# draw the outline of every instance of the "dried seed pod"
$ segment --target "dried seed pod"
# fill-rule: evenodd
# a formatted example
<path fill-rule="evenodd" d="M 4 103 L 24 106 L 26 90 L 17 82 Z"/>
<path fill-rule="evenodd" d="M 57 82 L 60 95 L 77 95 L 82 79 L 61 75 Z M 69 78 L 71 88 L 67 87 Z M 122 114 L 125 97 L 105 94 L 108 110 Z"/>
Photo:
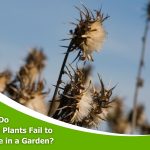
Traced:
<path fill-rule="evenodd" d="M 45 102 L 45 99 L 48 93 L 43 92 L 43 90 L 44 86 L 43 88 L 39 87 L 41 83 L 41 81 L 37 83 L 39 85 L 37 85 L 31 89 L 26 90 L 22 91 L 20 97 L 18 98 L 18 102 L 27 107 L 40 113 L 47 115 L 48 111 L 48 108 Z"/>
<path fill-rule="evenodd" d="M 44 92 L 45 85 L 44 84 L 44 80 L 41 80 L 41 72 L 45 65 L 45 61 L 46 57 L 45 56 L 41 50 L 39 52 L 37 49 L 33 49 L 29 54 L 26 59 L 26 64 L 20 68 L 19 72 L 18 73 L 14 80 L 9 84 L 7 88 L 7 92 L 11 98 L 23 105 L 34 110 L 44 114 L 47 115 L 48 111 L 48 109 L 45 103 L 46 95 L 47 97 L 48 92 Z"/>
<path fill-rule="evenodd" d="M 37 69 L 39 72 L 45 67 L 45 63 L 46 57 L 42 50 L 39 50 L 35 48 L 31 49 L 29 54 L 25 60 L 27 65 L 28 63 L 29 67 L 30 65 L 34 65 Z"/>
<path fill-rule="evenodd" d="M 82 126 L 90 128 L 97 128 L 102 120 L 106 120 L 107 119 L 108 111 L 109 113 L 109 108 L 110 102 L 111 104 L 110 97 L 111 97 L 113 88 L 108 90 L 107 89 L 106 90 L 104 85 L 102 79 L 100 79 L 101 88 L 100 91 L 94 89 L 92 93 L 92 97 L 93 101 L 92 104 L 92 108 L 89 114 L 82 122 Z"/>
<path fill-rule="evenodd" d="M 92 12 L 92 11 L 87 8 L 83 5 L 83 10 L 77 7 L 75 7 L 79 10 L 80 14 L 80 18 L 77 23 L 76 26 L 75 31 L 71 30 L 70 33 L 72 36 L 72 46 L 71 50 L 75 50 L 76 49 L 80 51 L 78 56 L 76 56 L 81 58 L 79 59 L 85 60 L 89 60 L 93 61 L 92 53 L 95 51 L 99 51 L 101 48 L 106 35 L 106 33 L 103 27 L 103 21 L 108 18 L 108 16 L 104 17 L 104 15 L 100 12 L 102 11 L 95 11 L 95 16 Z"/>
<path fill-rule="evenodd" d="M 48 92 L 44 92 L 44 85 L 43 81 L 37 81 L 33 83 L 32 86 L 28 87 L 29 88 L 23 87 L 25 88 L 19 88 L 21 87 L 11 84 L 9 86 L 9 91 L 10 89 L 12 96 L 11 94 L 11 98 L 15 100 L 21 104 L 27 107 L 43 114 L 47 115 L 48 111 L 47 105 L 46 105 L 45 101 L 46 97 L 48 94 Z"/>
<path fill-rule="evenodd" d="M 56 112 L 53 117 L 62 121 L 66 122 L 80 126 L 91 128 L 95 128 L 99 126 L 99 123 L 107 118 L 107 115 L 109 107 L 110 102 L 110 98 L 112 94 L 112 90 L 115 88 L 108 89 L 110 90 L 106 89 L 101 78 L 100 81 L 101 86 L 100 90 L 92 90 L 91 81 L 85 80 L 86 79 L 87 79 L 88 72 L 83 69 L 78 69 L 78 67 L 75 71 L 72 67 L 74 74 L 73 76 L 70 71 L 68 67 L 66 73 L 70 78 L 70 83 L 68 83 L 63 87 L 65 88 L 59 88 L 63 91 L 60 94 L 59 100 L 60 104 Z"/>
<path fill-rule="evenodd" d="M 70 79 L 70 83 L 65 84 L 64 87 L 65 88 L 61 88 L 62 92 L 60 94 L 59 99 L 60 103 L 59 107 L 53 117 L 66 122 L 74 124 L 79 124 L 89 113 L 92 107 L 91 105 L 92 101 L 92 99 L 90 91 L 89 92 L 88 87 L 90 83 L 88 82 L 87 78 L 88 78 L 90 68 L 78 69 L 78 67 L 75 71 L 70 65 L 71 71 L 67 66 L 67 70 L 65 73 Z M 72 76 L 72 71 L 75 74 L 73 75 Z M 87 82 L 89 83 L 88 85 Z"/>

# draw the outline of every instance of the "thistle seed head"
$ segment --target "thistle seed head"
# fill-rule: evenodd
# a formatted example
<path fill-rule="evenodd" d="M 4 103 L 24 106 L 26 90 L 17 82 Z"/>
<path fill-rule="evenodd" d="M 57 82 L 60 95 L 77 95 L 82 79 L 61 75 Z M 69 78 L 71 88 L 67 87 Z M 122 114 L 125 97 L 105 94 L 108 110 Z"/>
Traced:
<path fill-rule="evenodd" d="M 110 90 L 106 89 L 101 78 L 100 81 L 101 86 L 100 90 L 92 90 L 91 81 L 85 80 L 86 78 L 87 80 L 88 72 L 90 71 L 85 71 L 85 69 L 78 69 L 78 68 L 75 70 L 72 68 L 74 75 L 71 74 L 72 71 L 68 68 L 66 72 L 65 72 L 70 78 L 70 83 L 65 84 L 65 86 L 61 88 L 62 92 L 60 92 L 60 95 L 59 100 L 60 104 L 56 112 L 57 112 L 55 116 L 57 116 L 56 118 L 62 121 L 90 128 L 95 128 L 99 126 L 99 123 L 107 118 L 108 111 L 110 102 L 110 98 L 112 93 L 113 88 L 109 89 Z"/>
<path fill-rule="evenodd" d="M 81 53 L 79 57 L 83 60 L 89 60 L 93 61 L 92 54 L 95 51 L 99 51 L 101 48 L 106 35 L 105 31 L 103 27 L 103 21 L 107 19 L 108 17 L 109 16 L 103 17 L 105 16 L 101 13 L 101 9 L 100 11 L 97 11 L 96 9 L 95 14 L 90 10 L 83 5 L 83 10 L 79 9 L 81 8 L 75 7 L 79 10 L 80 14 L 80 18 L 77 23 L 76 26 L 75 30 L 70 32 L 72 36 L 72 50 L 77 49 L 79 49 Z"/>
<path fill-rule="evenodd" d="M 100 90 L 96 90 L 95 87 L 93 91 L 92 89 L 92 99 L 93 99 L 92 103 L 92 107 L 91 111 L 87 117 L 83 120 L 82 125 L 89 128 L 97 128 L 102 120 L 106 120 L 107 118 L 107 117 L 110 107 L 111 102 L 110 98 L 112 94 L 112 90 L 115 88 L 109 89 L 111 90 L 105 89 L 105 87 L 103 83 L 102 78 L 101 80 L 99 77 L 101 86 Z"/>
<path fill-rule="evenodd" d="M 42 50 L 39 50 L 35 48 L 31 49 L 29 54 L 26 58 L 25 60 L 26 64 L 30 65 L 28 66 L 32 65 L 34 66 L 38 69 L 39 73 L 45 66 L 45 63 L 46 57 Z"/>
<path fill-rule="evenodd" d="M 65 72 L 70 78 L 70 83 L 65 84 L 65 86 L 63 82 L 64 87 L 60 87 L 61 91 L 60 89 L 59 95 L 60 93 L 59 100 L 60 104 L 54 116 L 59 120 L 80 126 L 91 128 L 97 128 L 102 120 L 105 120 L 107 117 L 109 106 L 110 102 L 111 104 L 110 98 L 112 94 L 112 90 L 115 88 L 107 89 L 106 89 L 101 78 L 100 80 L 100 84 L 101 84 L 100 90 L 92 90 L 91 81 L 87 80 L 89 73 L 89 69 L 78 69 L 78 67 L 75 71 L 71 66 L 72 71 L 69 68 Z M 72 73 L 73 70 L 74 74 L 73 76 Z"/>
<path fill-rule="evenodd" d="M 32 95 L 28 100 L 24 99 L 20 100 L 22 99 L 19 100 L 20 103 L 29 108 L 43 114 L 47 115 L 48 110 L 47 106 L 45 102 L 45 97 L 47 96 L 42 93 L 32 93 Z"/>
<path fill-rule="evenodd" d="M 89 84 L 87 84 L 88 80 L 87 81 L 90 70 L 90 68 L 86 68 L 80 69 L 77 67 L 76 71 L 71 65 L 70 68 L 66 67 L 67 71 L 66 69 L 65 74 L 70 78 L 70 82 L 65 84 L 65 86 L 64 83 L 60 84 L 64 86 L 64 87 L 61 87 L 61 92 L 59 92 L 60 96 L 59 97 L 60 104 L 59 107 L 56 112 L 57 112 L 57 119 L 70 123 L 78 125 L 89 113 L 92 107 L 91 102 L 92 104 L 92 99 L 90 91 L 89 90 L 90 82 L 89 80 Z M 72 72 L 74 73 L 72 76 Z"/>
<path fill-rule="evenodd" d="M 43 81 L 37 81 L 32 84 L 32 88 L 31 86 L 27 88 L 28 87 L 21 88 L 14 85 L 10 85 L 9 89 L 10 88 L 13 92 L 13 96 L 12 94 L 13 99 L 20 103 L 21 104 L 31 109 L 41 113 L 47 115 L 48 109 L 45 102 L 46 97 L 48 94 L 48 92 L 44 92 L 44 85 Z"/>
<path fill-rule="evenodd" d="M 28 55 L 25 60 L 25 65 L 21 67 L 15 80 L 16 82 L 20 82 L 20 85 L 23 89 L 24 87 L 28 87 L 32 86 L 32 85 L 41 74 L 42 71 L 45 65 L 46 56 L 44 54 L 42 50 L 38 50 L 34 48 L 35 49 L 31 49 L 30 53 Z"/>
<path fill-rule="evenodd" d="M 9 83 L 8 87 L 7 88 L 7 92 L 11 98 L 23 105 L 34 110 L 44 114 L 47 115 L 48 109 L 45 103 L 45 99 L 48 93 L 49 92 L 44 92 L 45 84 L 44 85 L 44 80 L 41 80 L 41 72 L 45 65 L 45 60 L 46 58 L 42 51 L 38 51 L 37 49 L 33 49 L 29 54 L 25 60 L 25 65 L 21 67 L 17 75 L 13 81 Z"/>

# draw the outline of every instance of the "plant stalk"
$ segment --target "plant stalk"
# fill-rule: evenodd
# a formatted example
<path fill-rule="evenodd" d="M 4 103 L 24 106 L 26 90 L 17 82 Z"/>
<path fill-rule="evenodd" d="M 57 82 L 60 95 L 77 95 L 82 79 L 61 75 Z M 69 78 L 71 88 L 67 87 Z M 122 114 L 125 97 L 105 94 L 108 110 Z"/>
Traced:
<path fill-rule="evenodd" d="M 133 100 L 133 110 L 132 123 L 131 134 L 134 134 L 136 126 L 137 110 L 137 104 L 139 92 L 140 86 L 138 85 L 139 81 L 140 78 L 141 80 L 142 69 L 144 65 L 144 59 L 146 47 L 147 36 L 148 32 L 149 24 L 149 20 L 146 20 L 146 26 L 145 24 L 144 34 L 142 40 L 142 49 L 140 58 L 138 70 L 137 75 L 137 79 L 135 89 Z"/>
<path fill-rule="evenodd" d="M 70 52 L 72 48 L 72 42 L 73 44 L 72 40 L 69 45 L 66 53 L 61 67 L 59 75 L 55 89 L 51 102 L 48 114 L 48 116 L 51 116 L 53 106 L 55 102 L 59 87 L 59 86 L 61 82 L 62 76 L 64 73 L 64 69 L 66 65 L 67 60 Z"/>

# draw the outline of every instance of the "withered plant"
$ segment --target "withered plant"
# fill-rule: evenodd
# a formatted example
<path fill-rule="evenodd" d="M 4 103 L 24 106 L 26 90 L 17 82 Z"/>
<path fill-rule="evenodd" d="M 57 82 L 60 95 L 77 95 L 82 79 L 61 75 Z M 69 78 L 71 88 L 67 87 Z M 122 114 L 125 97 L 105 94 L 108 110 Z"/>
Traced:
<path fill-rule="evenodd" d="M 60 103 L 57 109 L 56 107 L 56 111 L 53 116 L 56 119 L 73 124 L 84 127 L 93 128 L 97 128 L 99 124 L 101 121 L 106 119 L 109 106 L 110 102 L 111 102 L 110 98 L 112 94 L 112 90 L 115 88 L 110 89 L 106 89 L 104 86 L 102 79 L 99 78 L 100 82 L 100 87 L 96 91 L 96 89 L 89 78 L 90 69 L 89 67 L 80 69 L 76 67 L 76 71 L 71 65 L 70 68 L 66 67 L 65 74 L 69 77 L 70 81 L 66 83 L 62 83 L 60 87 L 59 88 L 59 96 L 58 96 L 56 101 Z"/>
<path fill-rule="evenodd" d="M 72 62 L 73 64 L 78 58 L 78 62 L 84 62 L 88 61 L 92 62 L 94 60 L 92 55 L 94 51 L 99 51 L 101 48 L 106 35 L 106 33 L 103 27 L 103 22 L 109 17 L 107 16 L 105 17 L 101 11 L 102 10 L 96 11 L 98 10 L 92 11 L 83 5 L 82 4 L 82 8 L 76 7 L 79 12 L 80 17 L 77 21 L 77 23 L 71 23 L 75 25 L 75 29 L 70 31 L 70 39 L 62 39 L 65 40 L 70 40 L 69 46 L 61 46 L 67 48 L 60 72 L 52 99 L 49 111 L 49 115 L 56 119 L 73 124 L 90 128 L 97 128 L 101 120 L 105 120 L 107 115 L 111 95 L 114 88 L 110 89 L 106 89 L 101 78 L 99 76 L 100 86 L 100 90 L 96 90 L 91 80 L 88 80 L 88 72 L 84 65 L 79 70 L 78 66 L 74 69 L 71 64 L 69 68 L 66 65 L 69 54 L 74 51 L 77 51 L 77 55 Z M 65 83 L 62 78 L 63 75 L 68 75 L 70 82 Z"/>
<path fill-rule="evenodd" d="M 123 104 L 124 99 L 120 97 L 115 97 L 113 98 L 112 99 L 112 103 L 110 105 L 110 109 L 108 110 L 107 121 L 109 127 L 109 131 L 115 133 L 126 134 L 130 134 L 132 130 L 132 121 L 134 110 L 135 109 L 132 109 L 127 112 L 125 109 L 124 102 Z M 144 107 L 142 104 L 138 104 L 136 108 L 137 116 L 136 114 L 135 125 L 136 134 L 150 134 L 150 124 L 147 119 L 145 112 Z"/>
<path fill-rule="evenodd" d="M 6 91 L 10 98 L 34 110 L 44 114 L 47 115 L 47 107 L 45 103 L 45 97 L 46 97 L 48 93 L 46 92 L 44 92 L 44 81 L 41 77 L 41 74 L 45 64 L 46 57 L 42 51 L 43 50 L 32 49 L 29 54 L 25 60 L 26 64 L 22 66 L 15 77 L 7 86 L 7 87 Z"/>
<path fill-rule="evenodd" d="M 69 46 L 62 46 L 68 49 L 67 50 L 67 51 L 64 58 L 61 69 L 59 75 L 54 93 L 52 99 L 49 111 L 49 116 L 52 112 L 52 108 L 55 102 L 59 87 L 62 81 L 62 76 L 64 73 L 64 69 L 66 65 L 67 60 L 69 55 L 72 51 L 78 51 L 78 53 L 73 62 L 77 59 L 79 58 L 80 61 L 84 61 L 88 60 L 93 61 L 92 53 L 95 51 L 98 51 L 102 46 L 103 40 L 104 42 L 105 34 L 106 34 L 103 27 L 103 23 L 108 17 L 107 15 L 105 18 L 103 14 L 100 9 L 99 11 L 95 10 L 94 13 L 86 7 L 83 4 L 82 6 L 83 8 L 81 9 L 77 7 L 75 8 L 79 11 L 80 17 L 80 18 L 76 20 L 79 22 L 75 23 L 71 23 L 75 25 L 75 29 L 70 31 L 71 38 L 62 40 L 70 40 L 70 42 Z"/>
<path fill-rule="evenodd" d="M 103 43 L 106 36 L 106 33 L 103 26 L 103 22 L 108 18 L 108 16 L 104 16 L 101 10 L 96 10 L 92 11 L 86 7 L 82 3 L 82 8 L 76 7 L 79 12 L 79 18 L 76 23 L 70 23 L 76 26 L 73 30 L 70 30 L 70 39 L 62 39 L 65 40 L 70 40 L 69 46 L 61 46 L 67 48 L 63 62 L 61 67 L 60 72 L 55 88 L 53 96 L 50 102 L 50 106 L 49 110 L 45 103 L 48 93 L 48 91 L 45 92 L 45 83 L 42 77 L 42 72 L 45 66 L 45 62 L 46 58 L 42 50 L 32 49 L 28 55 L 25 60 L 25 64 L 20 68 L 15 76 L 11 78 L 11 74 L 7 71 L 0 74 L 0 92 L 4 92 L 7 95 L 14 100 L 27 107 L 44 114 L 59 120 L 76 125 L 88 128 L 97 128 L 102 120 L 106 120 L 108 112 L 111 102 L 111 98 L 112 92 L 115 87 L 109 89 L 105 88 L 104 84 L 99 74 L 98 73 L 99 85 L 98 89 L 94 84 L 91 78 L 89 78 L 91 70 L 91 67 L 85 65 L 87 61 L 92 62 L 94 61 L 93 56 L 92 57 L 94 51 L 99 51 L 101 48 Z M 77 52 L 71 64 L 67 63 L 67 60 L 71 52 Z M 62 75 L 69 77 L 68 81 L 63 80 Z M 76 61 L 76 67 L 72 66 Z M 81 63 L 80 67 L 78 67 L 78 63 Z"/>

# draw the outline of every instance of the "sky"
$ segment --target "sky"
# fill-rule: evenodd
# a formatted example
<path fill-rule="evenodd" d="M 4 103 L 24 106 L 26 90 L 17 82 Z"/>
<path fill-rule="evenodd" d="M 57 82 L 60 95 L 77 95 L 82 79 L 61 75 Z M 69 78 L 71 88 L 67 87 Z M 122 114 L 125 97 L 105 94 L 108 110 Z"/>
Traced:
<path fill-rule="evenodd" d="M 104 22 L 104 27 L 107 33 L 107 36 L 102 49 L 99 53 L 94 53 L 94 63 L 93 61 L 94 71 L 93 75 L 95 81 L 98 81 L 97 73 L 99 73 L 107 86 L 111 82 L 111 86 L 117 85 L 113 93 L 114 97 L 116 95 L 123 97 L 127 109 L 132 107 L 136 76 L 142 45 L 141 40 L 144 30 L 146 13 L 145 11 L 147 0 L 107 0 L 82 0 L 81 2 L 78 0 L 57 0 L 53 1 L 47 0 L 28 0 L 24 1 L 16 0 L 11 1 L 9 0 L 0 0 L 0 72 L 8 68 L 15 72 L 19 70 L 17 69 L 24 63 L 23 61 L 30 49 L 35 47 L 43 49 L 48 59 L 44 74 L 48 85 L 53 89 L 52 85 L 56 83 L 62 61 L 64 56 L 62 54 L 66 50 L 60 47 L 60 45 L 69 44 L 60 40 L 68 37 L 69 30 L 75 28 L 68 22 L 76 22 L 75 19 L 79 17 L 78 11 L 76 10 L 74 6 L 80 6 L 82 1 L 89 9 L 97 9 L 102 8 L 103 13 L 111 17 Z M 141 89 L 138 101 L 146 106 L 146 113 L 150 114 L 149 106 L 150 104 L 150 77 L 149 79 L 150 73 L 150 45 L 146 45 L 145 65 L 142 74 L 145 81 L 145 86 Z M 150 32 L 148 35 L 148 44 L 150 40 Z"/>

